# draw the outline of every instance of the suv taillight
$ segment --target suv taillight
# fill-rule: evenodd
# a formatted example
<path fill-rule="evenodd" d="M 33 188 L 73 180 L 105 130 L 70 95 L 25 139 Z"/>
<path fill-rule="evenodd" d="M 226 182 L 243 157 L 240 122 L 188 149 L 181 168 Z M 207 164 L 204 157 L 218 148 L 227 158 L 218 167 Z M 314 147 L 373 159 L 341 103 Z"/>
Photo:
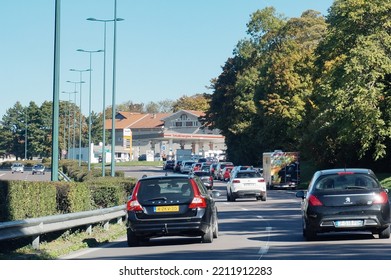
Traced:
<path fill-rule="evenodd" d="M 137 197 L 137 193 L 140 186 L 140 182 L 139 181 L 136 185 L 131 198 L 127 203 L 127 211 L 141 211 L 143 210 L 141 204 L 138 202 Z"/>
<path fill-rule="evenodd" d="M 191 183 L 193 189 L 194 197 L 189 206 L 190 209 L 199 208 L 206 208 L 207 206 L 205 198 L 203 197 L 199 191 L 198 187 L 195 181 L 192 180 Z"/>

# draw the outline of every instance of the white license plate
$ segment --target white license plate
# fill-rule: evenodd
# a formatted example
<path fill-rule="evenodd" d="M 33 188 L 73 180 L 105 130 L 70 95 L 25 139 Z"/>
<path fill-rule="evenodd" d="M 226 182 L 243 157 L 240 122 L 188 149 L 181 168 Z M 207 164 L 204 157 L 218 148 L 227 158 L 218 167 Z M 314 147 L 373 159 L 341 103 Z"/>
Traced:
<path fill-rule="evenodd" d="M 361 220 L 346 220 L 342 221 L 336 221 L 335 224 L 336 227 L 359 227 L 363 226 L 363 221 Z"/>
<path fill-rule="evenodd" d="M 247 187 L 254 187 L 257 185 L 254 183 L 244 183 L 244 186 Z"/>

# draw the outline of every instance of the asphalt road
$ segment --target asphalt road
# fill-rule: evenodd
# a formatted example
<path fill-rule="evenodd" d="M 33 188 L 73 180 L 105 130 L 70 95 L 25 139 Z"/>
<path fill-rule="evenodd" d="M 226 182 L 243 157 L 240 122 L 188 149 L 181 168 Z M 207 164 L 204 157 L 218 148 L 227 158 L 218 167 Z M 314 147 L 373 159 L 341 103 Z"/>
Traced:
<path fill-rule="evenodd" d="M 219 214 L 219 237 L 210 244 L 200 243 L 200 238 L 175 237 L 165 237 L 153 239 L 148 243 L 138 247 L 129 248 L 124 237 L 101 248 L 87 249 L 69 255 L 63 258 L 69 259 L 114 260 L 263 260 L 352 260 L 391 259 L 391 239 L 379 239 L 368 232 L 329 234 L 320 235 L 319 240 L 311 242 L 305 241 L 302 235 L 300 209 L 300 199 L 295 198 L 295 191 L 277 190 L 269 190 L 267 202 L 263 202 L 252 199 L 239 199 L 235 202 L 226 202 L 225 183 L 215 181 L 215 190 L 221 195 L 216 198 Z M 161 170 L 137 169 L 137 175 L 146 173 L 149 175 L 162 173 Z M 134 171 L 128 171 L 130 175 Z"/>
<path fill-rule="evenodd" d="M 157 238 L 142 246 L 133 248 L 127 247 L 126 236 L 101 248 L 85 249 L 62 258 L 69 259 L 114 260 L 236 260 L 367 260 L 391 260 L 391 239 L 378 239 L 378 237 L 366 232 L 344 233 L 335 234 L 331 233 L 321 235 L 317 241 L 308 242 L 302 237 L 300 207 L 300 199 L 295 198 L 295 191 L 279 190 L 268 190 L 268 200 L 264 202 L 253 199 L 239 199 L 235 202 L 226 202 L 226 196 L 225 183 L 215 181 L 215 194 L 221 195 L 216 198 L 219 214 L 219 237 L 210 244 L 202 244 L 199 238 L 175 237 Z M 31 170 L 27 170 L 23 173 L 12 174 L 10 170 L 0 170 L 0 180 L 50 180 L 50 171 L 43 175 L 32 175 Z M 145 174 L 149 176 L 166 173 L 161 168 L 147 167 L 116 167 L 125 172 L 125 176 L 140 178 Z"/>

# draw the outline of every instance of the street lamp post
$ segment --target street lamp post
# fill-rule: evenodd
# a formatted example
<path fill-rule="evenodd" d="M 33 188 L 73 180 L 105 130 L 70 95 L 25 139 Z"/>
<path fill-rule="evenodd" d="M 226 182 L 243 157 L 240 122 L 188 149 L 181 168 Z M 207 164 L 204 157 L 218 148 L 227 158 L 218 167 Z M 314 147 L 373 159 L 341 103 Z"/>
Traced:
<path fill-rule="evenodd" d="M 116 98 L 116 45 L 117 21 L 114 21 L 114 27 L 113 34 L 114 32 L 113 47 L 113 71 L 112 92 L 112 137 L 111 142 L 112 140 L 111 149 L 111 176 L 115 178 L 115 128 L 116 130 L 115 124 Z M 117 17 L 117 0 L 114 0 L 114 19 L 118 18 Z"/>
<path fill-rule="evenodd" d="M 76 69 L 70 69 L 70 71 L 75 71 L 80 73 L 80 79 L 79 86 L 80 84 L 79 93 L 79 133 L 79 168 L 81 165 L 81 150 L 82 142 L 81 144 L 82 126 L 82 83 L 86 83 L 83 81 L 82 80 L 82 72 L 92 71 L 91 70 L 91 69 L 80 70 Z"/>
<path fill-rule="evenodd" d="M 107 20 L 92 18 L 88 18 L 86 19 L 90 21 L 103 22 L 104 24 L 104 47 L 103 49 L 104 53 L 103 84 L 103 113 L 102 111 L 103 119 L 103 127 L 102 148 L 102 177 L 106 176 L 105 175 L 106 151 L 105 153 L 106 140 L 106 136 L 105 132 L 106 128 L 106 113 L 105 109 L 106 105 L 106 57 L 106 26 L 107 22 L 120 21 L 124 20 L 121 18 L 111 19 Z"/>
<path fill-rule="evenodd" d="M 91 95 L 92 85 L 91 87 L 92 74 L 91 76 L 92 70 L 92 53 L 104 52 L 102 51 L 104 50 L 91 50 L 77 49 L 77 51 L 88 53 L 89 53 L 89 68 L 90 72 L 89 83 L 89 110 L 88 129 L 88 171 L 92 170 L 91 169 Z"/>
<path fill-rule="evenodd" d="M 68 94 L 69 98 L 68 99 L 68 107 L 67 105 L 68 109 L 68 139 L 67 144 L 65 148 L 67 148 L 67 159 L 69 159 L 70 142 L 70 105 L 71 99 L 70 95 L 73 94 L 74 94 L 74 92 L 70 92 L 62 91 L 62 93 Z M 65 138 L 65 135 L 64 136 Z"/>
<path fill-rule="evenodd" d="M 76 90 L 76 85 L 80 82 L 70 81 L 66 81 L 69 83 L 73 83 L 74 85 L 74 102 L 73 119 L 73 132 L 72 149 L 73 147 L 72 154 L 72 159 L 75 160 L 76 156 L 75 141 L 76 143 L 76 95 L 77 91 Z"/>

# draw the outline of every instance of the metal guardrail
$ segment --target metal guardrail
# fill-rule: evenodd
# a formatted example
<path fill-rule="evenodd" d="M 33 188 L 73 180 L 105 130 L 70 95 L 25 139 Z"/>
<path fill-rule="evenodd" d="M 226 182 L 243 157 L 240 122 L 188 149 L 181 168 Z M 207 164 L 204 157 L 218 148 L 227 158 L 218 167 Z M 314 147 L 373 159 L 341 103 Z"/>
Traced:
<path fill-rule="evenodd" d="M 32 236 L 32 246 L 37 249 L 39 248 L 40 240 L 40 235 L 47 233 L 69 229 L 80 226 L 86 225 L 86 231 L 90 233 L 92 232 L 92 225 L 99 223 L 104 222 L 104 228 L 108 229 L 110 221 L 117 219 L 117 223 L 121 223 L 124 216 L 126 216 L 125 205 L 114 207 L 75 213 L 63 214 L 22 220 L 5 222 L 0 222 L 0 241 Z"/>

